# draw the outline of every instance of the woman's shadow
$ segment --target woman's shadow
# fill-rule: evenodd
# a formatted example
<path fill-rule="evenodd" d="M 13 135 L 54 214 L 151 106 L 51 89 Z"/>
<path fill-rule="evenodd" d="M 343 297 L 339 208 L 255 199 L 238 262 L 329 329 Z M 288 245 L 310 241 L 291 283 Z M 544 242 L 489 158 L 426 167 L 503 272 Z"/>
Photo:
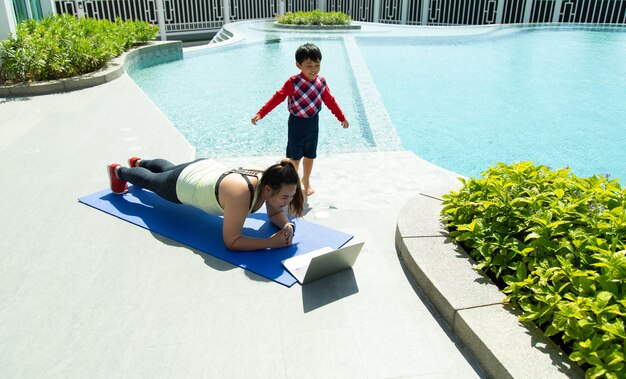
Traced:
<path fill-rule="evenodd" d="M 294 255 L 297 250 L 297 244 L 284 248 L 264 251 L 236 252 L 226 249 L 222 236 L 223 218 L 211 215 L 194 207 L 170 202 L 163 199 L 154 193 L 135 186 L 129 186 L 128 194 L 122 195 L 108 193 L 88 201 L 80 201 L 105 212 L 149 230 L 159 241 L 172 246 L 185 247 L 202 257 L 207 265 L 219 271 L 226 271 L 238 266 L 257 274 L 249 274 L 250 278 L 260 281 L 268 281 L 264 276 L 274 281 L 284 274 L 281 261 Z M 269 220 L 266 213 L 260 212 L 250 215 L 246 220 L 243 232 L 246 235 L 259 238 L 267 238 L 278 230 Z"/>

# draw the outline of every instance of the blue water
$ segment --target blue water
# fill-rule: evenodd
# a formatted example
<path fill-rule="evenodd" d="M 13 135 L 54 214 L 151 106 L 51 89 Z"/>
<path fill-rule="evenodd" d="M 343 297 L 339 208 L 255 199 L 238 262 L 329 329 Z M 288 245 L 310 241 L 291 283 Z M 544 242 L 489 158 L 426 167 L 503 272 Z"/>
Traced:
<path fill-rule="evenodd" d="M 598 174 L 626 178 L 626 167 L 623 156 L 626 149 L 626 29 L 508 28 L 503 31 L 468 37 L 397 37 L 391 38 L 357 37 L 357 42 L 404 147 L 433 163 L 466 176 L 475 176 L 497 162 L 532 161 L 555 168 L 568 166 L 579 176 Z M 361 97 L 355 84 L 357 73 L 353 73 L 341 37 L 282 41 L 278 43 L 250 43 L 239 46 L 186 53 L 184 60 L 145 68 L 133 67 L 131 76 L 196 148 L 199 156 L 219 156 L 284 154 L 287 136 L 285 103 L 281 104 L 255 127 L 248 121 L 290 75 L 297 74 L 293 54 L 299 44 L 310 41 L 319 45 L 324 54 L 321 74 L 326 77 L 332 92 L 352 125 L 344 131 L 329 110 L 324 109 L 321 115 L 319 152 L 375 151 L 375 147 L 368 124 L 361 105 Z"/>
<path fill-rule="evenodd" d="M 360 48 L 404 146 L 426 160 L 466 176 L 476 176 L 496 162 L 532 161 L 555 168 L 568 166 L 578 175 L 609 174 L 613 177 L 626 178 L 626 32 L 614 31 L 525 29 L 495 37 L 448 38 L 441 42 L 407 39 L 359 39 Z"/>

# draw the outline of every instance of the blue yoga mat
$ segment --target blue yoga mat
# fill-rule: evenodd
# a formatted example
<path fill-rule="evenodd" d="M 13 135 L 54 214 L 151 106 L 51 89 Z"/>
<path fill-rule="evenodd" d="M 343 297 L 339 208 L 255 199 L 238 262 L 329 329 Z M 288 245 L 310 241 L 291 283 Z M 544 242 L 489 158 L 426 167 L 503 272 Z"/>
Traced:
<path fill-rule="evenodd" d="M 213 256 L 289 287 L 297 282 L 284 268 L 281 263 L 284 259 L 328 246 L 337 249 L 350 240 L 354 236 L 300 219 L 295 219 L 296 230 L 292 246 L 278 249 L 259 250 L 248 252 L 234 252 L 227 249 L 223 243 L 222 232 L 223 217 L 210 215 L 193 207 L 167 201 L 150 191 L 131 185 L 128 192 L 123 195 L 114 194 L 108 189 L 79 198 L 80 202 Z M 252 237 L 265 238 L 270 236 L 279 229 L 269 221 L 264 207 L 257 212 L 248 216 L 244 225 L 244 234 Z"/>

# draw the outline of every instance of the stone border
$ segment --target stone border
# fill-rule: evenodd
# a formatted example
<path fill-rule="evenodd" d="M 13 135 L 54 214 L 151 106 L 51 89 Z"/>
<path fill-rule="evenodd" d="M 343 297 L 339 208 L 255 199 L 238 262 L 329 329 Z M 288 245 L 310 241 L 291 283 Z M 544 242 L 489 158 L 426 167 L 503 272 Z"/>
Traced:
<path fill-rule="evenodd" d="M 523 324 L 518 321 L 518 314 L 502 303 L 504 296 L 485 274 L 474 269 L 475 263 L 448 235 L 446 228 L 440 221 L 441 199 L 420 193 L 402 209 L 399 215 L 396 230 L 396 249 L 410 274 L 438 312 L 491 378 L 584 378 L 584 374 L 579 367 L 533 324 Z"/>
<path fill-rule="evenodd" d="M 164 42 L 154 41 L 146 45 L 137 47 L 130 50 L 117 57 L 104 68 L 98 71 L 70 78 L 57 80 L 24 84 L 7 85 L 0 85 L 0 97 L 34 96 L 55 93 L 72 91 L 100 85 L 118 78 L 130 67 L 134 64 L 146 60 L 153 60 L 158 59 L 159 63 L 182 59 L 182 41 L 168 41 Z"/>
<path fill-rule="evenodd" d="M 349 24 L 351 25 L 307 25 L 285 24 L 279 24 L 276 20 L 273 24 L 275 28 L 282 29 L 295 30 L 318 31 L 346 30 L 360 30 L 362 25 Z"/>

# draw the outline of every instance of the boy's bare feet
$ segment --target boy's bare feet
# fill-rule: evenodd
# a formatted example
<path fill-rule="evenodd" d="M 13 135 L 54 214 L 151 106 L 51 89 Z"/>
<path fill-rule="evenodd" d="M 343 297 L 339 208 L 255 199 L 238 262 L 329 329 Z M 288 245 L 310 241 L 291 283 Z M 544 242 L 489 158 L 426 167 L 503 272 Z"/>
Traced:
<path fill-rule="evenodd" d="M 303 182 L 303 190 L 307 196 L 310 196 L 314 194 L 315 193 L 315 189 L 308 183 Z"/>

